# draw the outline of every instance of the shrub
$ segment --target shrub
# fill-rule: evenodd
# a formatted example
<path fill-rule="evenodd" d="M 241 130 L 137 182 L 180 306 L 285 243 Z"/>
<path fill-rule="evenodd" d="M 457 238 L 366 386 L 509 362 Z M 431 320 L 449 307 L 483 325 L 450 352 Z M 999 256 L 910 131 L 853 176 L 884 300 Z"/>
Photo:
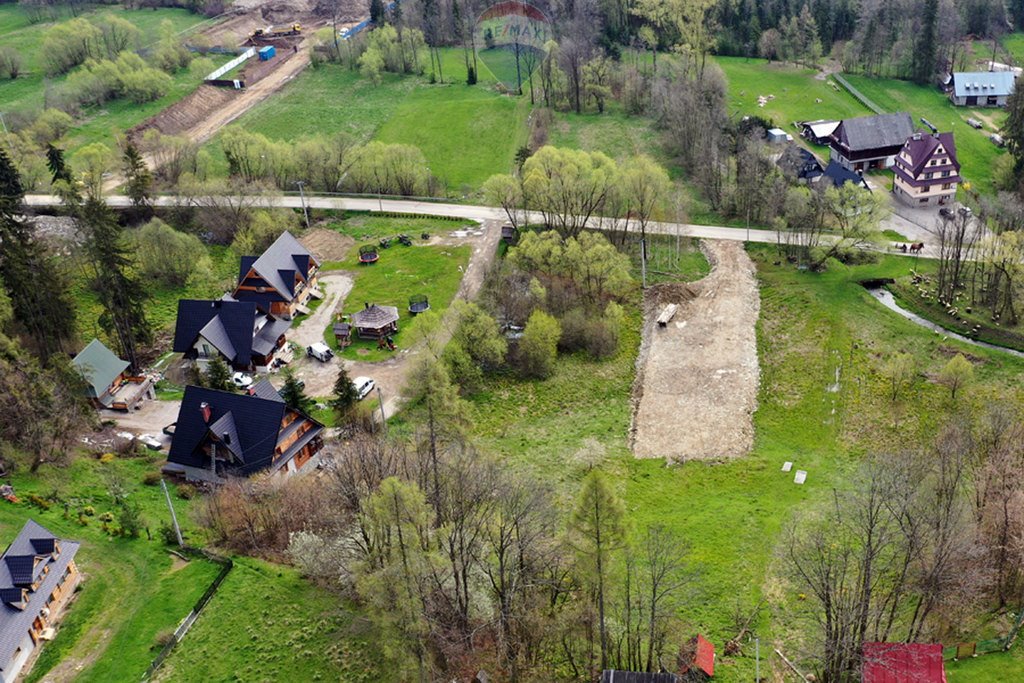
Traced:
<path fill-rule="evenodd" d="M 166 545 L 177 545 L 177 536 L 173 526 L 164 520 L 160 525 L 158 532 L 159 536 Z"/>
<path fill-rule="evenodd" d="M 167 73 L 153 68 L 148 67 L 124 74 L 121 79 L 122 92 L 133 102 L 139 104 L 155 100 L 165 95 L 172 85 L 172 79 Z"/>
<path fill-rule="evenodd" d="M 82 510 L 82 514 L 86 516 L 90 517 L 95 515 L 95 510 L 93 506 L 85 506 Z"/>
<path fill-rule="evenodd" d="M 196 236 L 180 232 L 155 217 L 136 231 L 133 236 L 136 247 L 136 256 L 140 271 L 145 277 L 168 287 L 182 287 L 194 276 L 208 278 L 212 277 L 212 267 L 206 248 Z"/>
<path fill-rule="evenodd" d="M 0 47 L 0 78 L 16 79 L 20 75 L 22 63 L 21 56 L 14 48 L 9 46 Z"/>
<path fill-rule="evenodd" d="M 174 639 L 174 632 L 170 629 L 163 629 L 156 635 L 154 643 L 150 650 L 161 650 L 171 643 Z"/>
<path fill-rule="evenodd" d="M 141 509 L 138 503 L 131 501 L 124 501 L 121 506 L 118 516 L 118 521 L 121 527 L 121 531 L 123 535 L 133 538 L 138 537 L 140 532 L 143 527 L 143 521 L 141 515 Z"/>
<path fill-rule="evenodd" d="M 116 454 L 108 452 L 102 454 L 99 459 L 100 463 L 105 464 L 112 463 L 116 458 Z"/>
<path fill-rule="evenodd" d="M 157 485 L 161 481 L 162 477 L 160 473 L 156 471 L 150 471 L 145 474 L 142 479 L 142 483 L 147 486 L 153 486 Z"/>
<path fill-rule="evenodd" d="M 195 497 L 197 490 L 195 486 L 185 483 L 177 485 L 177 493 L 179 497 L 185 500 L 190 500 Z"/>
<path fill-rule="evenodd" d="M 27 497 L 28 503 L 42 510 L 47 510 L 51 507 L 51 503 L 44 498 L 35 494 L 29 494 Z"/>
<path fill-rule="evenodd" d="M 557 346 L 560 351 L 571 353 L 586 348 L 589 332 L 590 321 L 585 312 L 579 308 L 574 308 L 566 313 L 561 319 L 562 332 Z"/>
<path fill-rule="evenodd" d="M 561 332 L 561 326 L 557 320 L 543 311 L 537 310 L 532 313 L 528 321 L 519 344 L 519 351 L 520 369 L 527 376 L 539 378 L 544 378 L 550 376 L 554 369 L 554 365 L 557 355 L 557 348 Z"/>
<path fill-rule="evenodd" d="M 108 511 L 100 514 L 98 518 L 101 522 L 108 523 L 114 521 L 114 514 Z"/>

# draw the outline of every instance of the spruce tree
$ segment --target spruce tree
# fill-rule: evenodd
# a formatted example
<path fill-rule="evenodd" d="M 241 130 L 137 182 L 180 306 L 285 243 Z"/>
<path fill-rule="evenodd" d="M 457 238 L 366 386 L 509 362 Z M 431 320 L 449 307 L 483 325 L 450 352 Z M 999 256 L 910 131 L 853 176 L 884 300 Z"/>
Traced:
<path fill-rule="evenodd" d="M 66 164 L 63 151 L 51 144 L 48 144 L 46 153 L 47 159 L 47 165 L 52 175 L 52 182 L 64 181 L 68 183 L 72 183 L 72 176 Z"/>
<path fill-rule="evenodd" d="M 11 303 L 14 319 L 20 323 L 31 339 L 37 352 L 45 362 L 52 355 L 62 350 L 64 341 L 72 337 L 75 330 L 75 310 L 65 278 L 53 259 L 48 256 L 43 246 L 35 240 L 31 225 L 21 216 L 24 193 L 18 173 L 4 149 L 0 148 L 0 276 Z"/>
<path fill-rule="evenodd" d="M 926 84 L 930 82 L 935 71 L 936 54 L 938 0 L 925 0 L 921 22 L 921 28 L 917 39 L 912 62 L 912 77 L 917 83 Z"/>
<path fill-rule="evenodd" d="M 330 403 L 339 421 L 345 421 L 353 408 L 359 400 L 358 393 L 346 370 L 342 366 L 334 386 L 334 395 Z"/>
<path fill-rule="evenodd" d="M 123 153 L 123 170 L 126 181 L 125 190 L 126 194 L 131 200 L 133 206 L 139 208 L 148 205 L 153 178 L 142 157 L 133 143 L 128 142 Z"/>
<path fill-rule="evenodd" d="M 383 24 L 385 17 L 385 10 L 383 0 L 370 0 L 370 18 L 373 23 L 379 26 L 379 25 Z"/>
<path fill-rule="evenodd" d="M 231 383 L 231 370 L 227 364 L 220 356 L 215 356 L 208 365 L 205 373 L 204 382 L 205 386 L 211 389 L 226 391 L 230 391 L 234 388 Z"/>
<path fill-rule="evenodd" d="M 290 408 L 303 412 L 307 411 L 312 402 L 304 393 L 303 387 L 290 369 L 286 369 L 283 373 L 285 381 L 280 391 L 280 395 L 284 401 Z"/>
<path fill-rule="evenodd" d="M 152 342 L 152 332 L 145 314 L 146 293 L 145 288 L 134 273 L 130 250 L 123 235 L 123 230 L 113 212 L 101 198 L 89 197 L 81 208 L 80 217 L 88 233 L 85 246 L 92 270 L 91 287 L 105 311 L 100 318 L 100 324 L 115 334 L 123 358 L 129 362 L 132 372 L 140 370 L 138 345 Z"/>

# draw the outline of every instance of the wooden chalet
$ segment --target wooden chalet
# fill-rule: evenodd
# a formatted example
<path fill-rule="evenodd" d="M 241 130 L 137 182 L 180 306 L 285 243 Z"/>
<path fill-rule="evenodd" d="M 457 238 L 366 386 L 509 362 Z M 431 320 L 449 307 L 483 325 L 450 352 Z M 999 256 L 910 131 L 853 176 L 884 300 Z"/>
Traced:
<path fill-rule="evenodd" d="M 219 355 L 233 370 L 268 372 L 282 350 L 286 342 L 286 333 L 290 326 L 290 321 L 260 312 L 256 304 L 250 301 L 236 301 L 228 297 L 218 300 L 180 300 L 172 349 L 203 366 Z"/>
<path fill-rule="evenodd" d="M 54 627 L 61 617 L 81 579 L 74 559 L 80 544 L 74 541 L 60 539 L 30 518 L 0 558 L 0 663 L 0 683 L 11 683 L 22 678 L 27 664 L 44 641 L 51 640 L 55 634 Z"/>
<path fill-rule="evenodd" d="M 320 265 L 319 261 L 286 230 L 260 257 L 246 256 L 241 258 L 238 284 L 232 296 L 235 300 L 253 302 L 261 312 L 289 319 L 300 313 L 310 312 L 305 306 L 311 296 L 322 299 L 322 294 L 317 288 L 317 276 Z"/>
<path fill-rule="evenodd" d="M 242 394 L 190 386 L 185 389 L 164 473 L 183 476 L 188 480 L 219 483 L 229 476 L 248 476 L 258 472 L 269 472 L 284 477 L 316 464 L 323 445 L 323 425 L 304 414 L 289 407 L 269 381 L 264 378 Z"/>
<path fill-rule="evenodd" d="M 917 133 L 907 139 L 893 166 L 894 174 L 893 194 L 904 203 L 914 206 L 942 205 L 953 202 L 960 179 L 959 173 L 960 167 L 957 157 L 953 132 L 931 134 Z"/>
<path fill-rule="evenodd" d="M 87 396 L 94 407 L 128 411 L 137 407 L 144 399 L 155 399 L 155 391 L 152 381 L 146 377 L 133 375 L 129 371 L 129 362 L 121 359 L 97 339 L 93 339 L 73 360 L 73 364 L 85 380 Z"/>

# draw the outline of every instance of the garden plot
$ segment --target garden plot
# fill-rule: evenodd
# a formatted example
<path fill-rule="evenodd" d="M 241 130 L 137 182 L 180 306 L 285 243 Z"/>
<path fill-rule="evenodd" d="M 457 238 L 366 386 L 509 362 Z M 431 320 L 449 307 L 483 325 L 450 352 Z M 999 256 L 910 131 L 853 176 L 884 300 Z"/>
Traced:
<path fill-rule="evenodd" d="M 753 443 L 753 414 L 756 406 L 759 372 L 755 329 L 760 307 L 754 266 L 739 242 L 709 241 L 703 244 L 713 269 L 707 277 L 689 285 L 660 285 L 648 289 L 643 337 L 635 389 L 632 446 L 636 458 L 666 458 L 673 461 L 737 457 L 748 453 Z M 656 319 L 670 303 L 678 305 L 678 313 L 662 328 Z"/>

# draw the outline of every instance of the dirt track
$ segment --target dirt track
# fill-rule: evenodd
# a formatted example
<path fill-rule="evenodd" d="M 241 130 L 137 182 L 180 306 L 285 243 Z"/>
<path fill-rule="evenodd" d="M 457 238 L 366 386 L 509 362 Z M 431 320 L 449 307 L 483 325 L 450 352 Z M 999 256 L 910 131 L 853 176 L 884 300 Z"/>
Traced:
<path fill-rule="evenodd" d="M 688 285 L 654 286 L 645 295 L 645 322 L 634 395 L 635 407 L 631 438 L 634 455 L 641 458 L 664 457 L 673 461 L 735 457 L 747 454 L 753 443 L 752 415 L 755 409 L 759 375 L 755 327 L 759 312 L 759 297 L 754 266 L 739 242 L 705 241 L 702 245 L 712 264 L 712 272 L 702 280 Z M 666 328 L 659 328 L 655 320 L 667 303 L 679 303 L 679 311 Z"/>

